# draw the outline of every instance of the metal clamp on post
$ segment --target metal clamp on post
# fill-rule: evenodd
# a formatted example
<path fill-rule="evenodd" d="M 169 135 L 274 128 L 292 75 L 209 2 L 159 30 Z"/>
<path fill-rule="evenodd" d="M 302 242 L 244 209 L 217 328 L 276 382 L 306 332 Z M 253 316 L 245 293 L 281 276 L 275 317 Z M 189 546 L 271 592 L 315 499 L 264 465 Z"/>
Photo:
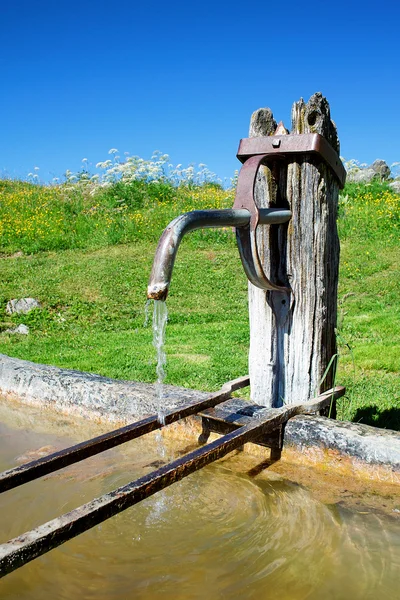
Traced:
<path fill-rule="evenodd" d="M 280 135 L 264 137 L 246 138 L 241 140 L 237 156 L 244 164 L 239 173 L 235 201 L 232 209 L 247 209 L 251 214 L 249 225 L 236 228 L 236 234 L 239 251 L 244 270 L 251 283 L 260 289 L 286 292 L 290 291 L 288 288 L 274 284 L 267 278 L 261 263 L 257 247 L 256 231 L 260 221 L 260 211 L 255 202 L 254 193 L 257 174 L 261 165 L 268 165 L 268 161 L 279 159 L 286 159 L 295 155 L 316 154 L 325 161 L 337 177 L 339 185 L 343 189 L 346 175 L 345 170 L 337 153 L 324 137 L 318 134 L 302 134 L 298 135 Z"/>

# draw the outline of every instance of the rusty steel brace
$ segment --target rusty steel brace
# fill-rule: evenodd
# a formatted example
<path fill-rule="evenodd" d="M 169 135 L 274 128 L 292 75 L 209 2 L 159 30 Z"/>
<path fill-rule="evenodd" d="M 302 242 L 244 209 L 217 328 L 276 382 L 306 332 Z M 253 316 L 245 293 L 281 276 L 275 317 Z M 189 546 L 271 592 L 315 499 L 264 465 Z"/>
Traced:
<path fill-rule="evenodd" d="M 234 209 L 247 209 L 250 214 L 250 219 L 249 224 L 244 227 L 236 227 L 236 235 L 239 252 L 244 270 L 249 281 L 257 287 L 263 290 L 290 292 L 288 288 L 274 284 L 268 278 L 265 273 L 258 253 L 256 232 L 257 228 L 260 223 L 260 209 L 256 204 L 254 196 L 255 186 L 258 171 L 261 165 L 266 163 L 270 155 L 268 154 L 249 156 L 242 167 L 238 178 Z"/>
<path fill-rule="evenodd" d="M 346 174 L 342 163 L 337 153 L 324 137 L 316 134 L 282 135 L 276 135 L 265 137 L 245 138 L 240 141 L 237 157 L 244 163 L 239 173 L 234 209 L 247 209 L 251 215 L 249 225 L 236 229 L 237 242 L 243 266 L 249 281 L 257 287 L 266 290 L 285 292 L 291 292 L 288 288 L 274 284 L 267 277 L 262 266 L 257 247 L 256 231 L 260 221 L 260 209 L 256 204 L 254 196 L 255 187 L 258 171 L 261 165 L 267 165 L 271 160 L 286 159 L 297 156 L 312 154 L 318 155 L 331 168 L 337 179 L 340 187 L 344 186 Z M 284 129 L 282 122 L 280 128 Z"/>

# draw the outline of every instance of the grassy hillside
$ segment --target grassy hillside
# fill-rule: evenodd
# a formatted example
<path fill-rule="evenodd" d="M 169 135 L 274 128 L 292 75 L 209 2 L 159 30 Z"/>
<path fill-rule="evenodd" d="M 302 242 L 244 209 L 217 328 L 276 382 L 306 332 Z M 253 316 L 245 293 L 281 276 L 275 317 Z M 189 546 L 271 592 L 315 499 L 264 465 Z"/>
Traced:
<path fill-rule="evenodd" d="M 115 182 L 105 187 L 92 185 L 86 178 L 52 187 L 11 181 L 0 181 L 0 272 L 0 352 L 16 357 L 104 374 L 111 377 L 155 381 L 155 364 L 151 327 L 144 327 L 145 290 L 158 237 L 165 225 L 179 213 L 197 208 L 231 207 L 234 194 L 212 183 L 172 185 L 168 180 L 147 183 L 143 181 Z M 400 276 L 400 198 L 381 183 L 365 186 L 347 185 L 341 197 L 339 219 L 341 246 L 339 342 L 340 354 L 338 381 L 348 387 L 348 395 L 339 408 L 339 417 L 400 429 Z M 167 333 L 168 383 L 213 391 L 225 381 L 247 372 L 248 331 L 247 286 L 232 232 L 228 230 L 195 232 L 184 240 L 179 252 L 168 302 L 169 318 Z M 27 296 L 41 300 L 42 308 L 27 315 L 9 316 L 4 312 L 8 299 Z M 29 336 L 11 335 L 5 330 L 23 322 L 31 328 Z"/>

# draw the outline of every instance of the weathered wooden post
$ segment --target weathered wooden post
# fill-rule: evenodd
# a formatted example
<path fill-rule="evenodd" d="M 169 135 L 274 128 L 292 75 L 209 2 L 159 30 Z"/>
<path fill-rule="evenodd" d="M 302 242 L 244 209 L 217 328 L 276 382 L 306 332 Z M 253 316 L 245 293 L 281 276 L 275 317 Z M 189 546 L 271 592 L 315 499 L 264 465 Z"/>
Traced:
<path fill-rule="evenodd" d="M 273 283 L 290 288 L 290 293 L 276 291 L 266 292 L 249 284 L 250 339 L 249 368 L 253 401 L 261 405 L 278 407 L 285 403 L 304 402 L 333 385 L 335 360 L 321 385 L 321 380 L 329 363 L 336 353 L 337 290 L 339 258 L 339 243 L 336 224 L 339 184 L 337 174 L 321 157 L 311 153 L 287 155 L 283 162 L 278 155 L 259 169 L 255 190 L 256 203 L 261 207 L 283 207 L 292 210 L 292 219 L 288 224 L 257 228 L 257 245 L 266 275 Z M 291 135 L 316 133 L 322 135 L 336 152 L 339 162 L 339 142 L 335 124 L 331 121 L 329 104 L 322 94 L 316 93 L 305 104 L 303 100 L 293 103 Z M 251 117 L 249 137 L 253 137 L 288 134 L 281 122 L 278 127 L 269 108 L 257 110 Z"/>

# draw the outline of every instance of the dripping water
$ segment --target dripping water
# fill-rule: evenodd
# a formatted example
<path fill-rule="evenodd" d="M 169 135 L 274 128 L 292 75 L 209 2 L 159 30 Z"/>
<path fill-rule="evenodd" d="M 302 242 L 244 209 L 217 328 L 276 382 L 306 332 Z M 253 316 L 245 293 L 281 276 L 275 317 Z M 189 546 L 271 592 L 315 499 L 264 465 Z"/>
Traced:
<path fill-rule="evenodd" d="M 166 376 L 165 368 L 166 364 L 166 356 L 164 348 L 165 340 L 165 333 L 168 317 L 167 304 L 163 301 L 154 300 L 153 321 L 153 346 L 155 347 L 157 355 L 157 366 L 156 370 L 157 376 L 156 386 L 157 404 L 157 409 L 158 419 L 161 425 L 165 425 L 165 413 L 166 409 L 165 402 L 164 388 L 163 384 Z"/>
<path fill-rule="evenodd" d="M 158 421 L 163 427 L 165 424 L 165 418 L 166 412 L 164 388 L 164 382 L 166 375 L 165 366 L 166 368 L 166 355 L 164 347 L 166 326 L 168 318 L 168 314 L 166 302 L 155 300 L 153 311 L 153 345 L 156 350 L 156 361 L 157 359 L 156 373 L 157 377 L 155 385 L 157 404 L 157 415 Z M 167 509 L 167 497 L 163 489 L 157 496 L 154 506 L 154 516 L 159 518 Z M 158 455 L 163 463 L 167 461 L 167 452 L 162 435 L 161 430 L 158 430 L 155 435 L 156 446 Z"/>

